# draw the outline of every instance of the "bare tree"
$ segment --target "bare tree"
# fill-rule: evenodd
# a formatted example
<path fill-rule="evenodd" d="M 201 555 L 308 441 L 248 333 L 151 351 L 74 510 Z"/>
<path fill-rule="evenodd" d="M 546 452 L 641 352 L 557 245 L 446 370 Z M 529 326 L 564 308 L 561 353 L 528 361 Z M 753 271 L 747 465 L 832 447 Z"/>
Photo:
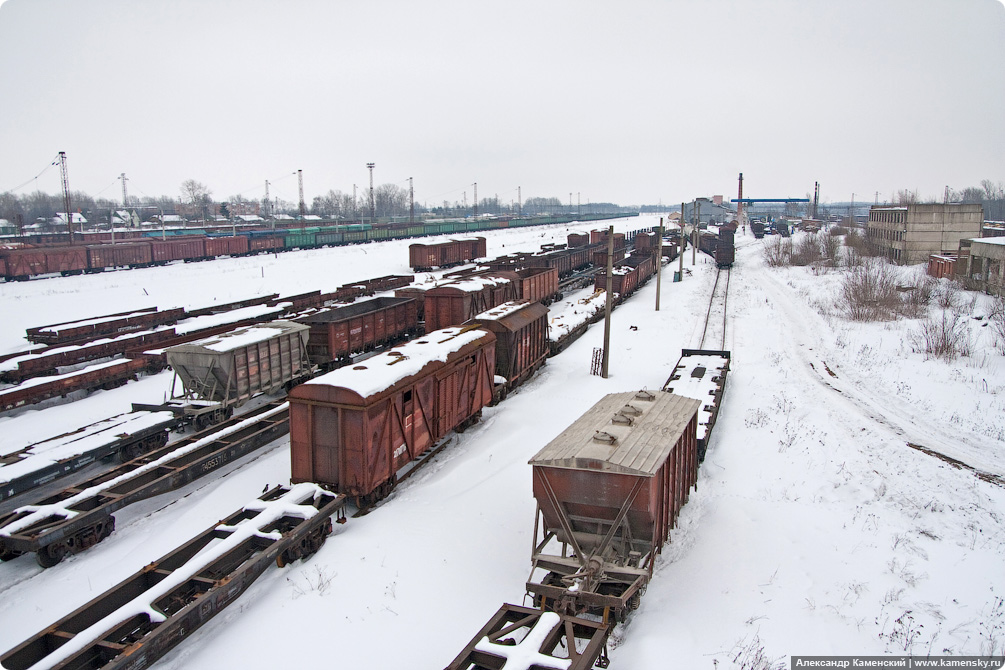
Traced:
<path fill-rule="evenodd" d="M 183 201 L 189 204 L 196 205 L 205 205 L 210 203 L 211 190 L 205 185 L 193 179 L 185 180 L 181 185 L 181 190 Z"/>

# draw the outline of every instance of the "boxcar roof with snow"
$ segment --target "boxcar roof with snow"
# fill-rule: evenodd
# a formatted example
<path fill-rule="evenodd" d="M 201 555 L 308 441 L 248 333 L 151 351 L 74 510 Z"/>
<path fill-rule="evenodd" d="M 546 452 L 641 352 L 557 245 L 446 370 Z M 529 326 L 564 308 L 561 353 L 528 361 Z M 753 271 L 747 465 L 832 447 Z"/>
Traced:
<path fill-rule="evenodd" d="M 641 391 L 606 395 L 530 460 L 531 465 L 621 473 L 639 476 L 654 476 L 666 460 L 702 405 L 696 400 L 661 391 Z"/>
<path fill-rule="evenodd" d="M 301 398 L 319 401 L 342 402 L 334 398 L 341 395 L 339 388 L 351 392 L 363 400 L 374 400 L 403 381 L 424 375 L 448 362 L 453 355 L 468 347 L 475 349 L 481 346 L 494 344 L 495 335 L 487 330 L 452 327 L 435 331 L 365 360 L 356 365 L 349 365 L 312 379 L 293 389 L 290 394 L 290 399 Z M 327 391 L 325 387 L 335 389 L 334 393 Z"/>
<path fill-rule="evenodd" d="M 167 349 L 168 353 L 219 353 L 231 351 L 242 347 L 261 342 L 289 333 L 309 331 L 309 327 L 305 325 L 288 321 L 273 321 L 266 324 L 250 326 L 189 343 L 171 347 Z"/>

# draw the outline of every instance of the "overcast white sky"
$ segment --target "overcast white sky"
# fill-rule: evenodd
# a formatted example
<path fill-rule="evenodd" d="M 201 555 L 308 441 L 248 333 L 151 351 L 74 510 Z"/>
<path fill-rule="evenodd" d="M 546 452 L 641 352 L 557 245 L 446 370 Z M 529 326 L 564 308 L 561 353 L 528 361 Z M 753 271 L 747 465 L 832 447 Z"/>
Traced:
<path fill-rule="evenodd" d="M 216 199 L 262 197 L 266 178 L 273 196 L 297 201 L 296 169 L 303 169 L 306 200 L 330 189 L 349 191 L 368 182 L 366 162 L 376 162 L 375 184 L 415 182 L 416 199 L 431 206 L 471 196 L 474 181 L 480 197 L 549 196 L 626 204 L 681 202 L 703 194 L 735 197 L 737 173 L 744 172 L 746 197 L 805 197 L 819 180 L 824 201 L 885 199 L 903 187 L 940 199 L 946 184 L 957 189 L 988 179 L 1005 182 L 1005 5 L 997 0 L 547 0 L 501 2 L 385 0 L 358 2 L 303 0 L 7 0 L 0 7 L 0 190 L 60 192 L 59 172 L 54 167 L 33 181 L 61 150 L 67 152 L 71 189 L 110 199 L 122 198 L 118 174 L 127 173 L 131 195 L 179 195 L 182 180 L 205 182 Z"/>

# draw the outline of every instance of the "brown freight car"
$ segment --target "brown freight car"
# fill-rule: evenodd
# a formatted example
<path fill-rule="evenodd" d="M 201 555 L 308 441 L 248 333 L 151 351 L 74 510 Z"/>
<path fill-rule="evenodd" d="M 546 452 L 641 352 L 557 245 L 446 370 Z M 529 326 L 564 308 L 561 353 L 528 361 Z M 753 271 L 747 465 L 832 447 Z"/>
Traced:
<path fill-rule="evenodd" d="M 130 242 L 123 244 L 112 244 L 90 245 L 86 247 L 88 256 L 88 272 L 100 272 L 107 268 L 122 267 L 145 267 L 151 265 L 153 261 L 151 242 Z"/>
<path fill-rule="evenodd" d="M 548 309 L 539 302 L 522 300 L 504 303 L 475 317 L 472 322 L 496 335 L 495 371 L 497 376 L 505 379 L 505 384 L 500 384 L 497 394 L 500 401 L 511 390 L 531 376 L 544 364 L 549 352 L 548 339 Z"/>
<path fill-rule="evenodd" d="M 425 291 L 424 296 L 424 314 L 425 328 L 426 332 L 464 323 L 478 314 L 503 303 L 517 298 L 517 286 L 511 278 L 499 276 L 486 275 L 473 277 L 445 283 Z"/>
<path fill-rule="evenodd" d="M 567 237 L 568 248 L 587 246 L 590 242 L 590 235 L 585 233 L 570 233 Z"/>
<path fill-rule="evenodd" d="M 486 240 L 483 236 L 470 239 L 461 239 L 435 244 L 413 244 L 409 246 L 409 265 L 416 271 L 427 271 L 437 267 L 448 267 L 461 264 L 479 258 L 487 257 Z"/>
<path fill-rule="evenodd" d="M 170 239 L 161 241 L 157 240 L 151 242 L 153 262 L 158 265 L 177 260 L 191 261 L 196 260 L 201 260 L 207 257 L 206 250 L 205 237 L 199 236 L 176 236 Z"/>
<path fill-rule="evenodd" d="M 697 477 L 698 462 L 696 432 L 700 401 L 668 393 L 642 391 L 607 395 L 531 459 L 534 495 L 537 501 L 531 574 L 525 587 L 540 607 L 569 614 L 591 613 L 603 615 L 605 621 L 621 621 L 638 603 L 652 575 L 655 558 L 665 543 Z"/>
<path fill-rule="evenodd" d="M 228 255 L 233 256 L 244 255 L 248 253 L 248 238 L 243 235 L 233 235 L 235 236 L 212 237 L 205 238 L 206 257 L 216 257 Z"/>
<path fill-rule="evenodd" d="M 307 348 L 310 360 L 325 370 L 351 361 L 351 355 L 365 352 L 410 336 L 418 331 L 417 301 L 409 298 L 382 297 L 324 310 L 295 320 L 311 327 Z"/>
<path fill-rule="evenodd" d="M 477 420 L 483 408 L 492 401 L 495 351 L 495 335 L 484 329 L 450 328 L 430 333 L 356 365 L 340 368 L 295 387 L 289 394 L 292 482 L 314 482 L 355 498 L 357 505 L 364 506 L 387 495 L 406 468 L 438 443 L 450 430 L 461 429 Z"/>
<path fill-rule="evenodd" d="M 87 268 L 87 255 L 86 248 L 82 246 L 50 247 L 12 249 L 1 252 L 5 255 L 6 267 L 2 274 L 9 279 L 23 280 L 36 275 L 52 273 L 60 273 L 64 275 L 78 274 L 84 272 Z"/>

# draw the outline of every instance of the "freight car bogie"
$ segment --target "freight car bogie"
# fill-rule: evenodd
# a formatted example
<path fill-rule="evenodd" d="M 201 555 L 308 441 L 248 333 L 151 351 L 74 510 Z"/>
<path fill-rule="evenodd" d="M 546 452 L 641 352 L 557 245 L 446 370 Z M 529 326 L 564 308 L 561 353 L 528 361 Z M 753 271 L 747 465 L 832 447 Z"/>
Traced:
<path fill-rule="evenodd" d="M 300 541 L 279 554 L 276 559 L 277 566 L 282 568 L 300 559 L 309 557 L 316 553 L 324 545 L 327 538 L 333 531 L 332 521 L 330 517 L 321 526 L 300 538 Z M 339 517 L 338 521 L 344 524 L 344 517 Z"/>
<path fill-rule="evenodd" d="M 53 567 L 60 562 L 68 554 L 78 553 L 85 550 L 107 538 L 114 530 L 115 524 L 114 517 L 108 516 L 79 530 L 70 537 L 39 547 L 36 552 L 36 561 L 43 568 Z"/>

